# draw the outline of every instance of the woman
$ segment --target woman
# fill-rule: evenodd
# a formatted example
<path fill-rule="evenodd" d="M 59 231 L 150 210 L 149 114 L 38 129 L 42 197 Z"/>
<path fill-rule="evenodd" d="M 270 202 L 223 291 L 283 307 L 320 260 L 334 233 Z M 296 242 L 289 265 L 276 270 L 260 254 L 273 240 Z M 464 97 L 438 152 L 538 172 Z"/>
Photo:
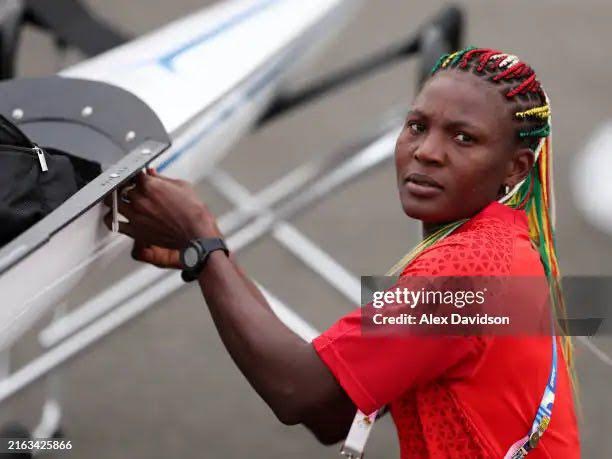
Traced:
<path fill-rule="evenodd" d="M 332 445 L 345 437 L 357 408 L 368 415 L 388 404 L 398 431 L 402 458 L 495 458 L 506 457 L 577 458 L 580 454 L 568 366 L 570 347 L 559 338 L 466 337 L 440 336 L 435 339 L 362 335 L 359 309 L 344 317 L 310 344 L 302 341 L 276 318 L 263 297 L 232 257 L 226 257 L 218 243 L 195 271 L 203 294 L 223 342 L 241 371 L 283 424 L 305 424 L 321 442 Z M 397 143 L 395 157 L 400 201 L 407 216 L 423 221 L 424 241 L 396 266 L 403 276 L 547 276 L 555 305 L 562 310 L 552 231 L 552 199 L 550 187 L 550 111 L 547 98 L 532 69 L 515 56 L 488 49 L 470 48 L 442 57 L 415 101 Z M 180 269 L 193 262 L 184 250 L 182 263 L 179 252 L 197 237 L 210 241 L 221 236 L 213 216 L 186 183 L 163 177 L 152 171 L 139 177 L 137 187 L 129 193 L 129 203 L 120 204 L 120 211 L 128 220 L 119 230 L 135 239 L 134 258 L 159 266 Z"/>

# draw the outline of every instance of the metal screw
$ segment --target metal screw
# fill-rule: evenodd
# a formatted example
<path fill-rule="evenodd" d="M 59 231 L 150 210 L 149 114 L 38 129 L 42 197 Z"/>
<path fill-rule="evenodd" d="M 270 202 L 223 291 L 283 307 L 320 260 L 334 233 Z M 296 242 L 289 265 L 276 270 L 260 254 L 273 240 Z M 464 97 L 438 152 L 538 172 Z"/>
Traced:
<path fill-rule="evenodd" d="M 125 139 L 128 142 L 134 140 L 136 135 L 134 131 L 130 131 L 128 132 L 127 133 Z"/>
<path fill-rule="evenodd" d="M 90 106 L 85 106 L 82 110 L 81 115 L 84 117 L 89 117 L 93 112 L 93 108 Z"/>
<path fill-rule="evenodd" d="M 23 118 L 24 114 L 23 110 L 19 108 L 15 108 L 12 113 L 12 117 L 17 120 L 19 120 Z"/>

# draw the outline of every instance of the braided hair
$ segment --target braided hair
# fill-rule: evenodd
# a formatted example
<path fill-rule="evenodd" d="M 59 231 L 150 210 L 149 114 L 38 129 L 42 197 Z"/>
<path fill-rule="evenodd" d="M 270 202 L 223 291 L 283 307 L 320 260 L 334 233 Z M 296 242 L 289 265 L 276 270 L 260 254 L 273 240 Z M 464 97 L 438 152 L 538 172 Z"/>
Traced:
<path fill-rule="evenodd" d="M 552 178 L 551 117 L 549 100 L 533 69 L 514 55 L 497 50 L 485 48 L 468 47 L 462 50 L 441 56 L 431 72 L 431 76 L 450 69 L 469 72 L 498 86 L 502 94 L 511 105 L 516 127 L 516 140 L 520 145 L 531 149 L 535 157 L 534 165 L 526 178 L 504 194 L 500 202 L 512 208 L 525 210 L 528 217 L 530 236 L 540 255 L 548 282 L 557 319 L 567 317 L 561 289 L 559 268 L 557 261 L 554 234 L 554 200 Z M 388 273 L 397 275 L 404 267 L 424 250 L 453 232 L 469 219 L 463 219 L 443 226 L 419 244 L 397 264 Z M 567 333 L 563 333 L 563 350 L 574 381 L 573 362 L 573 348 L 571 340 Z"/>
<path fill-rule="evenodd" d="M 507 54 L 497 50 L 481 48 L 470 47 L 441 57 L 432 70 L 431 77 L 442 70 L 451 69 L 456 69 L 468 71 L 499 86 L 502 94 L 508 102 L 514 105 L 514 118 L 517 123 L 517 139 L 525 146 L 530 148 L 535 152 L 541 139 L 549 137 L 550 133 L 550 108 L 547 97 L 533 69 L 514 55 Z"/>

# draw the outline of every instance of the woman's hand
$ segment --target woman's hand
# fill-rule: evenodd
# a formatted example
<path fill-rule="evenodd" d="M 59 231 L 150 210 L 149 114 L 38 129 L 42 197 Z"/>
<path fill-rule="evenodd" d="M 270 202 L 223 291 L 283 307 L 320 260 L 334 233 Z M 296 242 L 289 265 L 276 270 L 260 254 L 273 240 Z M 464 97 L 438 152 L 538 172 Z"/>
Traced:
<path fill-rule="evenodd" d="M 132 252 L 132 256 L 135 260 L 145 262 L 161 268 L 172 269 L 184 269 L 180 260 L 180 253 L 178 249 L 172 249 L 156 246 L 145 246 L 135 242 Z"/>
<path fill-rule="evenodd" d="M 172 179 L 159 175 L 152 169 L 148 169 L 147 174 L 141 173 L 136 179 L 136 186 L 124 193 L 118 204 L 119 213 L 126 218 L 129 222 L 119 222 L 119 231 L 133 238 L 135 242 L 132 254 L 135 259 L 153 264 L 160 267 L 182 269 L 179 257 L 179 250 L 187 246 L 189 241 L 196 238 L 207 238 L 222 237 L 213 215 L 199 198 L 191 186 L 185 181 Z M 112 211 L 104 217 L 105 225 L 110 228 L 112 224 Z M 105 204 L 110 205 L 108 199 Z"/>

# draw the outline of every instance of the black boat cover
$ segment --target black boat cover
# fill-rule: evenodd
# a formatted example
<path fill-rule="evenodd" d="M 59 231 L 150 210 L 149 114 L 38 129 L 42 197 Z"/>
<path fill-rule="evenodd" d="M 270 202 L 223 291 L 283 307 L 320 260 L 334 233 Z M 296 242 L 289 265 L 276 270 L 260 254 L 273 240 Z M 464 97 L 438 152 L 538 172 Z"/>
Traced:
<path fill-rule="evenodd" d="M 101 168 L 99 164 L 77 157 L 53 148 L 40 147 L 31 140 L 16 126 L 0 114 L 0 246 L 4 245 L 50 213 L 90 181 L 100 174 Z"/>

